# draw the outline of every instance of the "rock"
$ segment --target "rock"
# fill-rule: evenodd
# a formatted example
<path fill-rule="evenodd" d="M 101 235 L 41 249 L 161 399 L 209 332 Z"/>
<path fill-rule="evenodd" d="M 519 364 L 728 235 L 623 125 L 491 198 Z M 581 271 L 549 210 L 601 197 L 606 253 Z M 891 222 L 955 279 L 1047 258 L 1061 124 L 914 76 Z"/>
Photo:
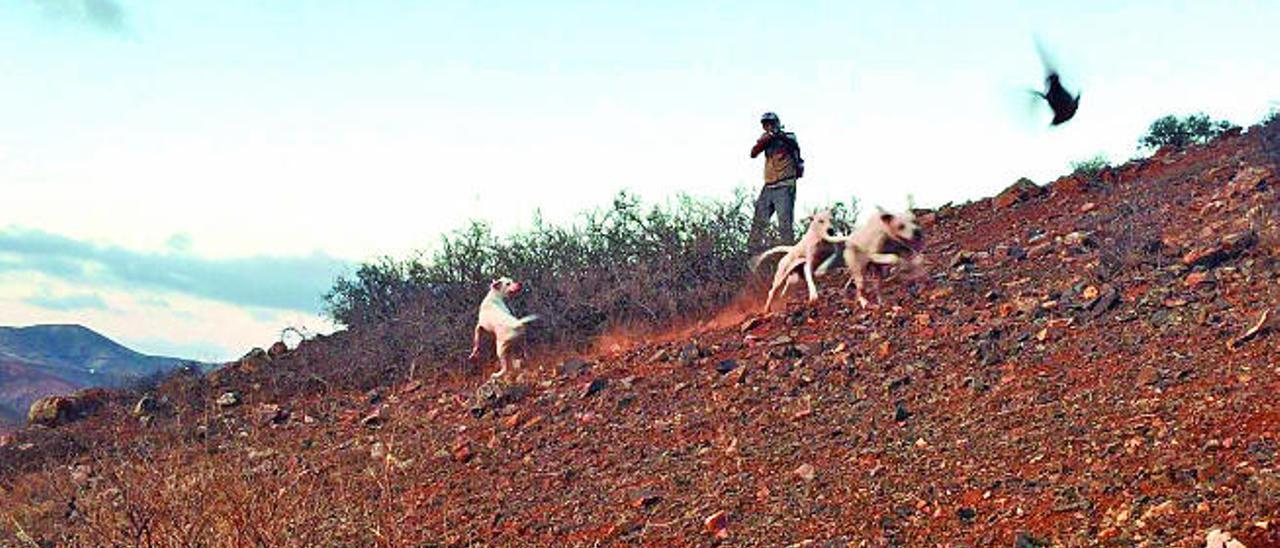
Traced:
<path fill-rule="evenodd" d="M 1211 284 L 1215 281 L 1211 272 L 1203 271 L 1196 271 L 1188 274 L 1184 280 L 1185 285 L 1192 288 L 1206 284 Z"/>
<path fill-rule="evenodd" d="M 361 419 L 360 424 L 366 428 L 377 429 L 384 425 L 389 418 L 389 410 L 384 404 L 383 406 L 379 406 L 372 412 Z"/>
<path fill-rule="evenodd" d="M 74 484 L 80 487 L 85 487 L 89 485 L 90 480 L 92 477 L 92 469 L 87 465 L 83 464 L 79 464 L 71 467 L 71 479 Z"/>
<path fill-rule="evenodd" d="M 597 378 L 586 384 L 583 388 L 580 395 L 581 398 L 586 398 L 594 395 L 602 391 L 607 388 L 609 384 L 607 379 L 603 378 Z"/>
<path fill-rule="evenodd" d="M 1143 386 L 1154 384 L 1160 379 L 1159 371 L 1155 367 L 1147 366 L 1140 370 L 1137 376 L 1136 381 L 1138 385 Z"/>
<path fill-rule="evenodd" d="M 590 365 L 586 360 L 574 357 L 564 361 L 558 368 L 560 375 L 566 377 L 575 377 L 588 369 Z"/>
<path fill-rule="evenodd" d="M 276 341 L 267 349 L 267 356 L 272 359 L 275 359 L 285 355 L 289 352 L 287 345 L 282 341 Z"/>
<path fill-rule="evenodd" d="M 1074 231 L 1063 236 L 1062 243 L 1067 246 L 1073 248 L 1086 248 L 1094 246 L 1094 242 L 1090 233 L 1082 231 Z"/>
<path fill-rule="evenodd" d="M 1015 536 L 1014 548 L 1045 548 L 1051 546 L 1051 542 L 1039 538 L 1025 532 L 1020 532 Z"/>
<path fill-rule="evenodd" d="M 265 350 L 255 347 L 237 361 L 236 368 L 240 371 L 247 373 L 254 373 L 266 367 L 270 363 L 270 358 Z"/>
<path fill-rule="evenodd" d="M 1088 180 L 1082 177 L 1072 175 L 1058 179 L 1050 185 L 1053 193 L 1056 195 L 1078 195 L 1088 192 L 1091 186 Z"/>
<path fill-rule="evenodd" d="M 382 442 L 380 441 L 373 444 L 370 449 L 370 457 L 376 461 L 385 461 L 389 453 L 387 446 Z"/>
<path fill-rule="evenodd" d="M 269 448 L 265 449 L 253 449 L 248 452 L 247 456 L 249 460 L 256 461 L 268 459 L 276 456 L 277 452 L 272 449 Z"/>
<path fill-rule="evenodd" d="M 1086 303 L 1085 306 L 1087 308 L 1093 304 L 1100 295 L 1100 291 L 1096 286 L 1090 285 L 1085 288 L 1081 293 L 1080 298 Z"/>
<path fill-rule="evenodd" d="M 979 363 L 983 366 L 989 366 L 1001 363 L 1003 356 L 994 340 L 983 340 L 978 343 L 976 352 L 979 359 Z"/>
<path fill-rule="evenodd" d="M 1119 294 L 1115 287 L 1106 284 L 1102 290 L 1096 301 L 1090 306 L 1089 311 L 1090 316 L 1095 318 L 1100 316 L 1112 308 L 1119 300 Z"/>
<path fill-rule="evenodd" d="M 1273 177 L 1271 170 L 1263 167 L 1249 166 L 1238 171 L 1227 185 L 1228 192 L 1235 194 L 1245 194 L 1265 190 L 1269 182 Z"/>
<path fill-rule="evenodd" d="M 738 368 L 738 364 L 735 360 L 731 359 L 727 359 L 719 362 L 716 367 L 716 371 L 721 374 L 725 374 Z"/>
<path fill-rule="evenodd" d="M 897 422 L 905 422 L 910 418 L 911 414 L 907 409 L 905 405 L 905 401 L 900 400 L 895 403 L 895 407 L 894 420 Z"/>
<path fill-rule="evenodd" d="M 740 331 L 743 333 L 747 333 L 764 322 L 759 316 L 754 316 L 744 321 L 740 326 Z"/>
<path fill-rule="evenodd" d="M 1148 509 L 1143 515 L 1141 519 L 1145 521 L 1173 514 L 1176 510 L 1175 502 L 1171 500 L 1168 500 L 1164 502 Z"/>
<path fill-rule="evenodd" d="M 28 411 L 28 423 L 50 427 L 55 427 L 79 420 L 94 413 L 109 401 L 109 394 L 106 390 L 95 388 L 81 390 L 69 396 L 49 396 L 33 402 Z"/>
<path fill-rule="evenodd" d="M 1080 207 L 1080 213 L 1087 213 L 1096 209 L 1096 204 L 1093 202 L 1089 202 L 1084 204 Z"/>
<path fill-rule="evenodd" d="M 1247 548 L 1244 544 L 1232 537 L 1232 535 L 1219 529 L 1213 529 L 1208 532 L 1205 541 L 1205 548 Z"/>
<path fill-rule="evenodd" d="M 653 491 L 648 489 L 644 489 L 634 494 L 631 499 L 631 506 L 637 509 L 647 509 L 661 502 L 662 497 Z"/>
<path fill-rule="evenodd" d="M 807 482 L 813 482 L 816 476 L 816 469 L 811 464 L 803 464 L 793 471 L 795 475 Z"/>
<path fill-rule="evenodd" d="M 277 404 L 265 403 L 259 405 L 256 412 L 258 423 L 263 425 L 276 424 L 282 424 L 288 421 L 291 415 L 290 411 L 282 408 Z"/>
<path fill-rule="evenodd" d="M 478 418 L 484 415 L 488 410 L 500 409 L 521 400 L 532 391 L 528 385 L 512 384 L 507 384 L 500 379 L 491 379 L 477 388 L 469 405 L 469 409 L 473 416 Z"/>
<path fill-rule="evenodd" d="M 711 515 L 704 519 L 704 530 L 718 538 L 728 538 L 727 526 L 728 522 L 728 515 L 726 511 L 722 510 Z"/>
<path fill-rule="evenodd" d="M 957 515 L 962 521 L 967 522 L 971 522 L 975 518 L 977 514 L 975 509 L 968 507 L 962 507 L 957 510 Z"/>
<path fill-rule="evenodd" d="M 1027 178 L 1021 178 L 1012 185 L 997 195 L 994 199 L 994 205 L 997 210 L 1002 210 L 1027 199 L 1038 195 L 1042 193 L 1043 189 Z"/>
<path fill-rule="evenodd" d="M 131 414 L 136 417 L 149 416 L 167 410 L 169 406 L 167 404 L 149 395 L 145 395 L 136 402 L 131 411 Z"/>
<path fill-rule="evenodd" d="M 474 455 L 470 442 L 464 438 L 456 440 L 449 453 L 454 461 L 464 463 L 469 461 Z"/>
<path fill-rule="evenodd" d="M 1220 240 L 1212 244 L 1199 247 L 1185 254 L 1182 258 L 1182 264 L 1189 267 L 1199 266 L 1212 267 L 1236 257 L 1257 243 L 1257 234 L 1252 231 L 1244 231 L 1223 236 Z"/>
<path fill-rule="evenodd" d="M 236 406 L 241 403 L 241 396 L 239 392 L 235 391 L 229 391 L 224 393 L 216 399 L 215 404 L 223 408 L 228 408 Z"/>
<path fill-rule="evenodd" d="M 962 250 L 956 252 L 949 263 L 949 268 L 955 269 L 964 265 L 972 264 L 974 257 L 973 253 Z"/>
<path fill-rule="evenodd" d="M 651 364 L 660 362 L 665 361 L 668 357 L 668 352 L 666 348 L 659 348 L 647 361 L 647 363 Z"/>
<path fill-rule="evenodd" d="M 701 351 L 696 342 L 689 342 L 680 349 L 678 356 L 680 363 L 686 367 L 691 366 L 701 357 Z"/>

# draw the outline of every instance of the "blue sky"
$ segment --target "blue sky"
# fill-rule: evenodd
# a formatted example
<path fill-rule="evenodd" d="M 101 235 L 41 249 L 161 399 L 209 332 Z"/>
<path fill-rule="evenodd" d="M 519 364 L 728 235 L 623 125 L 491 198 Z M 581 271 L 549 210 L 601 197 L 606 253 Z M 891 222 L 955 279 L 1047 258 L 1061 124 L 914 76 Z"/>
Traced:
<path fill-rule="evenodd" d="M 1270 26 L 1280 18 L 1280 4 L 1256 2 L 894 2 L 686 2 L 608 3 L 18 0 L 0 6 L 0 189 L 0 325 L 76 321 L 143 350 L 222 360 L 271 341 L 286 324 L 325 330 L 318 299 L 333 278 L 361 260 L 428 247 L 467 218 L 487 219 L 503 230 L 526 225 L 536 208 L 555 221 L 602 204 L 624 187 L 654 201 L 682 192 L 719 196 L 759 184 L 760 164 L 746 157 L 763 110 L 775 110 L 804 146 L 808 174 L 800 185 L 800 210 L 851 196 L 892 208 L 904 206 L 907 193 L 924 206 L 989 196 L 1023 175 L 1043 183 L 1068 170 L 1069 162 L 1101 153 L 1118 162 L 1134 156 L 1137 137 L 1158 115 L 1200 111 L 1248 125 L 1280 102 L 1280 40 Z M 1027 92 L 1044 78 L 1032 36 L 1053 54 L 1069 87 L 1084 91 L 1079 116 L 1062 128 L 1047 129 L 1048 112 L 1034 109 Z"/>

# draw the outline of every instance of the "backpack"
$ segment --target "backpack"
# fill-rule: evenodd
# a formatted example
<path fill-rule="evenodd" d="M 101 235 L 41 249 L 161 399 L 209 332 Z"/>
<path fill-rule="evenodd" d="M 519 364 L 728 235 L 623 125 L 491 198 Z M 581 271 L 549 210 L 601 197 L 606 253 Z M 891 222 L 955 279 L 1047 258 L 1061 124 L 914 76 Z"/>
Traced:
<path fill-rule="evenodd" d="M 796 177 L 800 178 L 804 176 L 804 162 L 800 152 L 800 147 L 794 133 L 786 132 L 784 134 L 790 145 L 792 157 L 794 161 L 796 173 Z"/>

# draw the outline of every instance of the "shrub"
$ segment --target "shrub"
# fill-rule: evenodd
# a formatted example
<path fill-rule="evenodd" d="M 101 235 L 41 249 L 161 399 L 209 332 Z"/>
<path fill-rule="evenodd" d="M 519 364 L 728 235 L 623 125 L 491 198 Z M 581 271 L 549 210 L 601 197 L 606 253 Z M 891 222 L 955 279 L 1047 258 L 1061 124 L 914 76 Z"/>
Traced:
<path fill-rule="evenodd" d="M 619 193 L 608 208 L 585 213 L 580 222 L 564 226 L 551 225 L 536 215 L 531 228 L 500 239 L 486 223 L 474 222 L 443 237 L 436 250 L 403 260 L 386 257 L 360 266 L 352 276 L 340 278 L 325 296 L 327 314 L 365 342 L 353 342 L 357 347 L 377 346 L 380 357 L 352 360 L 374 368 L 461 358 L 469 350 L 476 307 L 494 277 L 506 275 L 521 281 L 526 291 L 512 304 L 517 313 L 537 313 L 542 319 L 527 333 L 530 345 L 581 348 L 612 328 L 656 328 L 683 319 L 700 316 L 726 305 L 741 292 L 749 261 L 746 247 L 753 209 L 749 193 L 740 190 L 727 200 L 703 199 L 681 196 L 669 205 L 644 206 L 633 194 Z M 851 226 L 858 207 L 853 202 L 832 204 L 839 228 Z"/>
<path fill-rule="evenodd" d="M 1070 165 L 1074 175 L 1082 176 L 1088 179 L 1096 179 L 1103 170 L 1110 167 L 1110 163 L 1105 154 L 1099 153 L 1092 157 L 1083 160 L 1073 161 Z"/>
<path fill-rule="evenodd" d="M 1177 148 L 1181 148 L 1194 143 L 1204 143 L 1237 126 L 1225 120 L 1212 120 L 1206 113 L 1196 113 L 1180 119 L 1173 115 L 1167 115 L 1152 122 L 1146 134 L 1140 138 L 1139 142 L 1142 147 L 1156 149 L 1167 145 Z"/>

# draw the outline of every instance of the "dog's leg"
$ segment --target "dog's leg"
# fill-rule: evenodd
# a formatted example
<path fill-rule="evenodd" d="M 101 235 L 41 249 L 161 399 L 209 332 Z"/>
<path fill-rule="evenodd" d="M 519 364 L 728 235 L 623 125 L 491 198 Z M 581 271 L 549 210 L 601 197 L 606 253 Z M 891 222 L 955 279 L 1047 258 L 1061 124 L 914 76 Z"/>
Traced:
<path fill-rule="evenodd" d="M 500 378 L 506 374 L 508 367 L 509 359 L 508 354 L 509 349 L 508 347 L 509 341 L 500 339 L 496 343 L 496 352 L 497 352 L 500 364 L 500 369 L 491 376 L 494 378 Z"/>
<path fill-rule="evenodd" d="M 871 262 L 883 265 L 890 265 L 899 264 L 901 260 L 900 256 L 893 254 L 873 253 L 868 255 Z"/>
<path fill-rule="evenodd" d="M 481 325 L 477 324 L 474 330 L 473 341 L 473 347 L 467 360 L 474 362 L 479 356 L 480 345 L 483 329 Z"/>
<path fill-rule="evenodd" d="M 806 258 L 803 265 L 804 275 L 808 291 L 808 301 L 811 302 L 818 300 L 818 294 L 813 274 L 813 263 L 810 258 Z"/>

